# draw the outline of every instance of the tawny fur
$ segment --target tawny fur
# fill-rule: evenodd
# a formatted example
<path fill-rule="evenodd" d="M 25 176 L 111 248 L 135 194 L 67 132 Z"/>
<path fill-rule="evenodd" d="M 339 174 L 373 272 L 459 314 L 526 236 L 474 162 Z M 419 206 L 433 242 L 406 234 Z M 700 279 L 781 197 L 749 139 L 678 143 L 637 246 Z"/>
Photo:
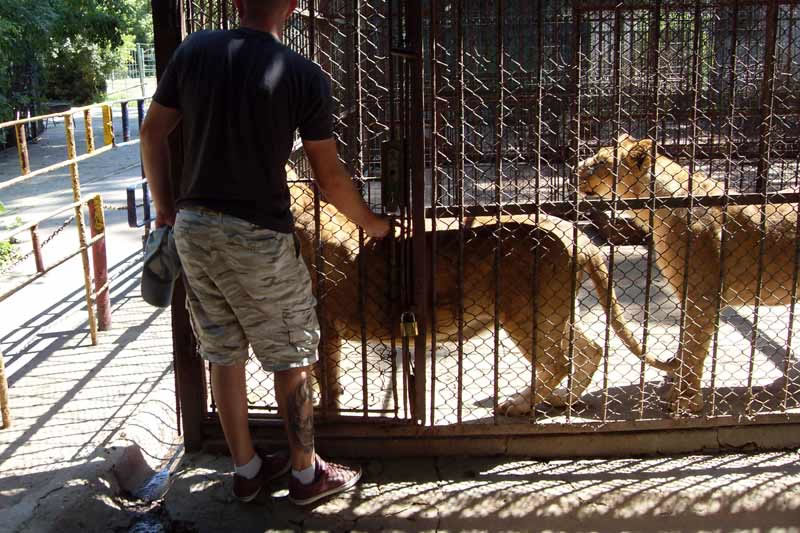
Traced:
<path fill-rule="evenodd" d="M 722 262 L 723 207 L 695 207 L 688 222 L 686 208 L 656 208 L 652 231 L 657 266 L 678 298 L 682 298 L 685 279 L 687 284 L 685 335 L 671 366 L 677 378 L 669 397 L 673 409 L 697 412 L 703 410 L 703 398 L 700 386 L 704 363 L 713 335 L 718 293 L 721 297 L 720 306 L 755 305 L 761 241 L 761 205 L 728 206 L 725 211 L 727 238 Z M 653 166 L 651 139 L 638 140 L 624 134 L 618 141 L 618 169 L 617 194 L 624 198 L 648 198 L 652 180 L 655 196 L 686 196 L 689 190 L 690 174 L 687 169 L 664 155 L 657 155 Z M 795 267 L 796 210 L 793 204 L 771 204 L 765 206 L 763 271 L 760 303 L 766 305 L 782 305 L 791 303 L 791 292 Z M 613 185 L 614 147 L 603 147 L 594 156 L 578 164 L 579 187 L 582 192 L 610 199 Z M 724 184 L 696 171 L 690 178 L 694 196 L 719 195 L 724 193 Z M 646 228 L 650 228 L 650 213 L 647 208 L 632 211 Z M 688 277 L 684 272 L 688 250 Z M 725 284 L 720 287 L 721 274 Z"/>
<path fill-rule="evenodd" d="M 573 239 L 572 223 L 545 217 L 536 228 L 527 217 L 502 217 L 504 231 L 499 276 L 499 319 L 503 329 L 529 361 L 536 364 L 535 400 L 530 387 L 502 403 L 498 409 L 502 415 L 525 415 L 540 401 L 562 406 L 570 397 L 576 401 L 590 383 L 602 357 L 603 349 L 579 328 L 575 328 L 571 393 L 555 394 L 555 389 L 568 373 L 568 329 L 571 309 L 575 303 L 571 290 Z M 323 336 L 321 354 L 323 395 L 330 410 L 339 409 L 344 391 L 340 366 L 343 340 L 361 340 L 362 322 L 367 339 L 387 342 L 392 333 L 399 335 L 399 309 L 390 305 L 397 295 L 391 292 L 390 267 L 391 239 L 380 241 L 365 238 L 363 249 L 359 251 L 358 229 L 330 204 L 321 202 L 320 239 L 324 261 L 324 284 L 319 288 L 313 267 L 316 260 L 314 237 L 315 224 L 313 194 L 309 186 L 296 181 L 290 187 L 297 232 L 302 244 L 302 252 L 312 274 L 315 292 L 322 295 L 323 306 L 319 317 Z M 468 339 L 494 327 L 494 232 L 497 228 L 496 217 L 477 217 L 470 220 L 469 236 L 464 244 L 463 287 L 464 338 Z M 456 231 L 439 231 L 436 242 L 436 337 L 438 342 L 455 338 L 458 332 L 458 237 Z M 585 270 L 594 282 L 601 302 L 605 302 L 610 283 L 604 254 L 583 233 L 578 232 L 577 287 Z M 644 354 L 642 348 L 628 329 L 612 288 L 611 321 L 613 328 L 630 350 L 649 363 L 665 370 L 664 365 Z M 365 276 L 362 310 L 359 306 L 359 261 Z M 532 338 L 534 307 L 536 308 L 537 340 L 534 353 Z M 456 220 L 440 220 L 438 227 L 456 227 Z M 533 276 L 534 260 L 538 255 L 536 280 Z M 433 233 L 427 232 L 429 248 Z"/>

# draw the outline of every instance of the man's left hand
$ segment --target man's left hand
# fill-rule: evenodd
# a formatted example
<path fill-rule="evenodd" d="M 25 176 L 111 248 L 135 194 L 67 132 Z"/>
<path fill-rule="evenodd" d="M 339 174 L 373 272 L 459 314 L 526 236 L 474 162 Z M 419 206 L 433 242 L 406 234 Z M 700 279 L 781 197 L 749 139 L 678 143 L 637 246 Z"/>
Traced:
<path fill-rule="evenodd" d="M 155 222 L 155 227 L 170 226 L 174 226 L 175 223 L 176 213 L 173 209 L 167 212 L 157 211 Z"/>

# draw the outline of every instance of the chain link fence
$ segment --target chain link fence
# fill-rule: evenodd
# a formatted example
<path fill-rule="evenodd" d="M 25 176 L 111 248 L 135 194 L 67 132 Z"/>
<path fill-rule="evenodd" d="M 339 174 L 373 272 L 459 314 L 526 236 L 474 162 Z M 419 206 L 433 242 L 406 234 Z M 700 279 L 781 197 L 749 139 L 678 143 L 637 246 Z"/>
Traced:
<path fill-rule="evenodd" d="M 150 44 L 136 43 L 127 51 L 123 64 L 112 72 L 110 77 L 107 81 L 107 96 L 117 99 L 140 95 L 144 97 L 152 95 L 156 85 L 156 74 L 155 51 L 154 46 Z"/>
<path fill-rule="evenodd" d="M 423 180 L 402 182 L 395 240 L 373 244 L 316 195 L 301 151 L 292 163 L 298 182 L 292 189 L 303 250 L 312 272 L 323 331 L 320 406 L 330 413 L 405 419 L 415 416 L 434 426 L 482 422 L 488 427 L 520 421 L 557 428 L 631 427 L 632 421 L 671 425 L 676 414 L 701 420 L 754 420 L 761 416 L 789 419 L 800 409 L 800 368 L 796 356 L 797 213 L 800 172 L 800 6 L 790 1 L 628 0 L 617 3 L 432 0 L 423 3 L 422 58 L 408 41 L 407 3 L 394 0 L 303 1 L 286 29 L 285 43 L 317 61 L 333 82 L 341 156 L 375 210 L 383 209 L 380 178 L 386 170 L 386 141 L 401 142 L 401 176 L 409 178 L 408 162 L 423 158 Z M 425 368 L 415 368 L 408 339 L 400 333 L 400 316 L 413 305 L 413 288 L 424 281 L 429 294 L 422 317 L 427 330 Z M 189 30 L 235 26 L 231 2 L 185 2 Z M 272 386 L 256 366 L 250 368 L 251 408 L 276 413 Z M 425 212 L 425 254 L 411 253 L 411 214 Z M 410 189 L 424 182 L 424 203 L 409 204 Z M 421 76 L 424 98 L 413 100 L 413 76 Z M 429 278 L 414 280 L 412 266 L 422 260 Z M 423 114 L 422 132 L 408 129 L 414 114 Z M 408 140 L 423 137 L 424 153 L 413 153 Z M 411 406 L 421 394 L 426 413 L 411 413 Z M 413 388 L 418 373 L 425 372 L 425 391 Z"/>

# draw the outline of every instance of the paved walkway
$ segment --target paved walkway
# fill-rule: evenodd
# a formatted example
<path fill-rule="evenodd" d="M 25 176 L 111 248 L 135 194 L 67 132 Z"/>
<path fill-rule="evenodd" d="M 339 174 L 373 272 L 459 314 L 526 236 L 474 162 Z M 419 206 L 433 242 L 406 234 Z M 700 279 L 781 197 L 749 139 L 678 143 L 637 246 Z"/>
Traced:
<path fill-rule="evenodd" d="M 14 427 L 0 431 L 0 532 L 106 532 L 110 531 L 237 532 L 282 530 L 347 531 L 553 530 L 558 531 L 800 531 L 800 456 L 797 451 L 635 459 L 542 461 L 516 458 L 444 458 L 364 460 L 365 478 L 357 489 L 309 510 L 298 509 L 286 500 L 285 480 L 250 506 L 230 502 L 230 458 L 204 454 L 184 455 L 177 435 L 169 312 L 148 307 L 139 297 L 141 233 L 127 228 L 123 211 L 108 212 L 113 328 L 101 334 L 97 347 L 90 344 L 84 306 L 80 260 L 73 261 L 0 305 L 0 350 L 6 354 Z M 123 205 L 125 186 L 139 179 L 138 145 L 123 147 L 80 166 L 85 192 L 102 191 L 107 203 Z M 0 196 L 14 216 L 27 217 L 70 200 L 63 181 L 53 176 Z M 136 489 L 148 478 L 142 474 L 170 474 L 165 485 L 156 485 L 152 503 L 128 496 L 125 487 Z M 61 149 L 55 128 L 38 145 L 32 145 L 32 157 Z M 0 180 L 14 176 L 15 152 L 0 153 Z M 135 468 L 137 456 L 144 460 Z"/>

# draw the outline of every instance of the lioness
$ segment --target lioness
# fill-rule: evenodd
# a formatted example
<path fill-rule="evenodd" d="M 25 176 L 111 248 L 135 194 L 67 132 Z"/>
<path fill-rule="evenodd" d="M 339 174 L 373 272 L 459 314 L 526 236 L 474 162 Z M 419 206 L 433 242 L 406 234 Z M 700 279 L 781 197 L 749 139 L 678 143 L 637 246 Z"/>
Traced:
<path fill-rule="evenodd" d="M 682 298 L 685 279 L 687 284 L 685 335 L 671 366 L 677 377 L 669 396 L 674 410 L 702 411 L 703 398 L 700 388 L 703 366 L 713 334 L 720 274 L 723 278 L 721 306 L 755 304 L 760 240 L 760 206 L 727 206 L 725 230 L 728 236 L 724 250 L 724 270 L 720 273 L 723 224 L 723 209 L 719 207 L 695 207 L 691 214 L 691 223 L 687 223 L 687 208 L 662 208 L 655 211 L 652 232 L 658 267 L 678 297 Z M 657 155 L 654 166 L 652 159 L 653 141 L 623 135 L 618 140 L 617 194 L 624 198 L 649 198 L 652 179 L 655 196 L 686 196 L 689 190 L 689 171 L 666 156 Z M 792 204 L 766 205 L 761 303 L 768 305 L 789 304 L 794 270 L 797 214 Z M 582 193 L 610 199 L 612 194 L 614 148 L 606 146 L 577 166 L 579 189 Z M 724 192 L 723 184 L 699 172 L 692 174 L 692 191 L 695 196 L 718 195 Z M 650 225 L 649 209 L 634 210 L 635 215 L 647 229 Z M 687 277 L 684 271 L 687 251 L 689 255 Z"/>
<path fill-rule="evenodd" d="M 504 231 L 499 277 L 499 319 L 503 328 L 527 358 L 536 364 L 536 403 L 563 404 L 570 395 L 558 396 L 553 391 L 568 373 L 568 331 L 570 312 L 575 302 L 571 293 L 573 227 L 568 221 L 546 218 L 535 228 L 526 217 L 503 217 Z M 343 391 L 340 368 L 342 340 L 361 338 L 362 318 L 367 339 L 389 339 L 393 327 L 398 335 L 398 309 L 392 317 L 388 285 L 391 239 L 376 242 L 367 238 L 360 252 L 358 244 L 358 229 L 330 204 L 321 203 L 320 237 L 326 272 L 323 290 L 326 302 L 320 317 L 323 341 L 321 352 L 329 409 L 336 410 Z M 464 244 L 464 337 L 469 338 L 493 327 L 495 306 L 493 274 L 496 221 L 495 217 L 477 217 L 470 220 L 470 237 Z M 458 248 L 456 232 L 438 232 L 435 275 L 437 340 L 457 335 L 458 291 L 456 268 Z M 602 357 L 603 349 L 576 326 L 574 334 L 573 376 L 570 396 L 576 400 L 590 383 Z M 294 216 L 303 254 L 311 272 L 315 254 L 313 193 L 307 185 L 295 181 L 291 186 Z M 600 302 L 605 302 L 609 281 L 604 253 L 580 232 L 578 241 L 577 274 L 578 283 L 584 270 L 589 274 L 599 292 Z M 642 348 L 626 327 L 622 313 L 612 288 L 611 320 L 613 328 L 630 350 L 654 366 L 664 369 L 662 364 L 643 354 Z M 531 410 L 531 391 L 529 387 L 500 406 L 500 415 L 524 415 Z M 367 278 L 361 289 L 365 291 L 362 314 L 359 310 L 359 261 Z M 537 310 L 537 340 L 534 356 L 531 337 L 534 305 Z M 537 278 L 533 280 L 534 245 L 538 251 Z M 433 233 L 427 232 L 429 247 Z"/>

